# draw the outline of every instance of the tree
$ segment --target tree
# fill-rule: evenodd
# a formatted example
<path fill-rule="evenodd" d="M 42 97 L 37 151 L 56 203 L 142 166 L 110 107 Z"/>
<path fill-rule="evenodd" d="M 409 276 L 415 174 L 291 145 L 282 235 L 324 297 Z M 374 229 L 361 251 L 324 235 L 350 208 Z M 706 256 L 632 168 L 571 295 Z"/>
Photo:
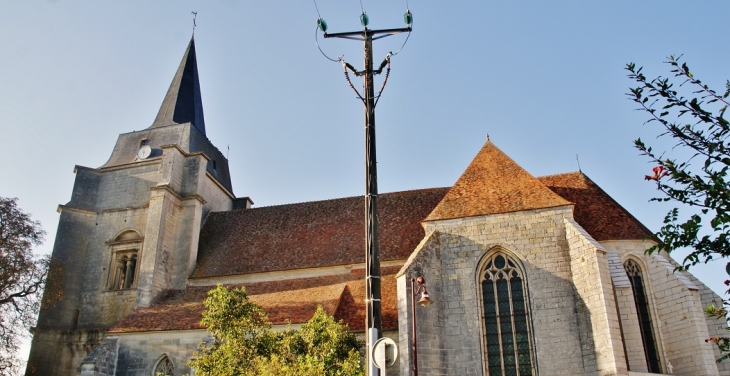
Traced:
<path fill-rule="evenodd" d="M 6 198 L 0 197 L 0 374 L 13 374 L 19 371 L 21 364 L 16 355 L 20 338 L 29 336 L 28 330 L 35 322 L 40 305 L 40 296 L 45 283 L 48 267 L 48 258 L 38 258 L 33 255 L 31 247 L 42 243 L 45 233 L 42 229 L 39 222 L 31 220 L 30 215 L 17 208 L 17 198 Z"/>
<path fill-rule="evenodd" d="M 206 326 L 212 338 L 212 343 L 202 343 L 200 348 L 194 355 L 188 366 L 196 370 L 196 375 L 223 376 L 237 375 L 288 376 L 300 375 L 323 376 L 354 376 L 363 375 L 360 365 L 359 349 L 363 346 L 354 334 L 350 333 L 347 325 L 337 322 L 319 306 L 312 319 L 298 329 L 289 329 L 278 332 L 273 330 L 264 310 L 248 299 L 245 288 L 231 289 L 219 285 L 209 292 L 204 304 L 206 308 L 201 323 Z"/>
<path fill-rule="evenodd" d="M 680 217 L 680 208 L 673 208 L 664 218 L 664 224 L 655 235 L 657 244 L 649 249 L 648 253 L 663 251 L 668 253 L 681 248 L 693 249 L 677 269 L 684 270 L 701 262 L 706 263 L 714 259 L 730 257 L 730 191 L 728 187 L 728 174 L 730 167 L 730 123 L 724 117 L 729 104 L 730 80 L 726 81 L 725 93 L 719 93 L 711 89 L 694 76 L 685 62 L 679 57 L 669 56 L 667 63 L 674 78 L 659 77 L 649 80 L 634 63 L 626 64 L 630 79 L 639 84 L 627 95 L 649 115 L 648 123 L 659 123 L 663 128 L 662 136 L 671 138 L 676 142 L 675 151 L 689 151 L 689 156 L 681 160 L 658 153 L 638 138 L 634 145 L 656 165 L 653 176 L 647 175 L 646 180 L 653 180 L 663 197 L 654 198 L 653 201 L 672 201 L 697 209 L 693 212 Z M 725 354 L 730 350 L 730 338 L 711 338 Z M 720 318 L 725 318 L 727 312 L 723 307 L 707 307 L 707 313 Z M 692 92 L 686 98 L 679 90 Z M 718 361 L 730 358 L 730 353 L 721 357 Z M 730 276 L 730 261 L 725 269 Z M 730 279 L 724 282 L 730 286 Z M 674 81 L 682 81 L 678 86 Z"/>

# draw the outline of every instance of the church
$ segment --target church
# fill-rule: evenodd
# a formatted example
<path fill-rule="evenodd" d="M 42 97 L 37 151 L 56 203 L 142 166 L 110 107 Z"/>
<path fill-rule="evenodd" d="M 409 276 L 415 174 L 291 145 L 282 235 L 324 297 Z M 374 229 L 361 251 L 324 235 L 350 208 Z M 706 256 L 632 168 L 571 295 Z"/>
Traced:
<path fill-rule="evenodd" d="M 707 338 L 726 334 L 725 322 L 704 317 L 704 307 L 723 300 L 688 272 L 674 272 L 677 262 L 665 254 L 644 254 L 653 243 L 651 232 L 581 171 L 534 177 L 488 140 L 453 186 L 380 194 L 379 201 L 383 334 L 398 343 L 399 357 L 387 375 L 412 375 L 413 351 L 412 278 L 423 277 L 433 305 L 417 308 L 418 368 L 421 375 L 730 375 L 730 365 L 714 361 L 720 355 Z M 106 164 L 96 168 L 77 166 L 71 201 L 58 207 L 60 217 L 48 281 L 25 375 L 142 376 L 195 374 L 186 364 L 201 342 L 209 338 L 200 321 L 206 292 L 218 284 L 246 287 L 252 301 L 262 306 L 275 326 L 300 325 L 311 318 L 318 305 L 359 334 L 364 331 L 365 288 L 364 197 L 354 197 L 254 208 L 252 198 L 234 196 L 227 157 L 207 139 L 194 42 L 192 38 L 155 119 L 147 129 L 121 134 Z"/>

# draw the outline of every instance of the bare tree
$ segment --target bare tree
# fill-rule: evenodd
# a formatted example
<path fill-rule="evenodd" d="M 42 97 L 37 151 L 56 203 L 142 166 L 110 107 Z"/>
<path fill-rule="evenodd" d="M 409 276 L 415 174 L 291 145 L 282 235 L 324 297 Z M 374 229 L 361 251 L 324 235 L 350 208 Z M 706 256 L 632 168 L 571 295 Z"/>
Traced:
<path fill-rule="evenodd" d="M 17 208 L 17 198 L 0 198 L 0 374 L 17 374 L 23 365 L 17 355 L 20 339 L 29 336 L 29 328 L 35 323 L 40 305 L 40 300 L 48 270 L 49 258 L 39 258 L 33 255 L 31 246 L 41 244 L 45 233 L 38 221 L 32 221 L 30 215 Z"/>

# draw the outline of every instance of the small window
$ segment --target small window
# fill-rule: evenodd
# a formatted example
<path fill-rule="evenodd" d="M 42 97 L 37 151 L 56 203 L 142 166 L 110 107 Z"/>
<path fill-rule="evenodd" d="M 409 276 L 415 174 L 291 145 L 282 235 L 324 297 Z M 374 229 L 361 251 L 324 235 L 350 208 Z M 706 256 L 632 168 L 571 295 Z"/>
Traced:
<path fill-rule="evenodd" d="M 217 170 L 217 168 L 216 161 L 214 160 L 212 161 L 213 167 L 214 168 L 212 169 Z"/>
<path fill-rule="evenodd" d="M 154 374 L 156 376 L 170 376 L 174 375 L 174 367 L 172 362 L 169 357 L 166 355 L 161 358 L 155 367 Z"/>
<path fill-rule="evenodd" d="M 140 143 L 140 147 L 146 145 L 150 144 L 149 143 L 149 139 L 145 138 L 146 139 L 142 139 Z"/>
<path fill-rule="evenodd" d="M 639 323 L 648 369 L 650 373 L 661 373 L 660 359 L 654 336 L 648 296 L 643 278 L 642 270 L 638 263 L 632 260 L 628 260 L 623 264 L 631 284 L 636 308 L 638 313 Z"/>
<path fill-rule="evenodd" d="M 120 251 L 115 254 L 114 268 L 111 270 L 112 274 L 110 289 L 114 290 L 127 289 L 133 288 L 135 285 L 135 274 L 137 267 L 137 251 Z"/>

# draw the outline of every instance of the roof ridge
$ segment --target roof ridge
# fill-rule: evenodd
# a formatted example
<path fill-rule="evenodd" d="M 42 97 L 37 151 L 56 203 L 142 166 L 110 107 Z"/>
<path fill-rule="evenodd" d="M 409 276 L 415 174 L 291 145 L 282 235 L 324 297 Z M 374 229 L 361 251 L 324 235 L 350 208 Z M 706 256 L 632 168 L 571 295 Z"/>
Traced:
<path fill-rule="evenodd" d="M 538 176 L 536 177 L 537 179 L 564 175 L 579 174 L 586 175 L 580 170 L 576 170 L 578 171 L 567 172 L 551 174 Z"/>
<path fill-rule="evenodd" d="M 355 196 L 350 196 L 318 200 L 304 201 L 289 203 L 270 205 L 265 206 L 253 207 L 247 210 L 247 211 L 259 209 L 272 208 L 297 205 L 328 202 L 351 199 L 359 198 L 363 198 L 365 195 L 359 195 Z M 418 192 L 431 191 L 443 189 L 448 189 L 451 187 L 436 187 L 432 188 L 412 189 L 409 190 L 380 193 L 379 192 L 378 196 L 392 195 L 395 194 L 413 192 Z M 225 213 L 229 211 L 222 211 L 220 212 L 214 212 L 217 213 Z"/>

